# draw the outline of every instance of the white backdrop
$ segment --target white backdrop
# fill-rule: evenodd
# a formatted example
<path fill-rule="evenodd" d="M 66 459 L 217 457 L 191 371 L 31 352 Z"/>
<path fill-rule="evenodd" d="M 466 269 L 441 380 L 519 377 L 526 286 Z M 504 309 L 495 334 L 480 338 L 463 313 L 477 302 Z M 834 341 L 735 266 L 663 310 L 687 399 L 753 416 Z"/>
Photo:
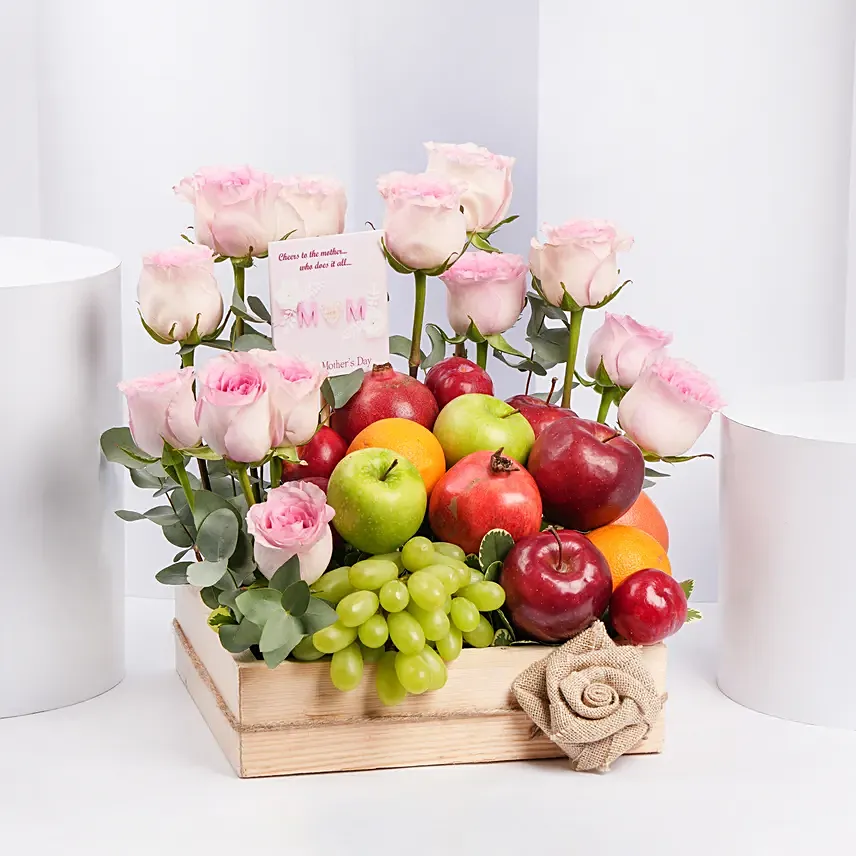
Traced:
<path fill-rule="evenodd" d="M 173 182 L 201 164 L 247 162 L 275 173 L 318 171 L 336 174 L 349 186 L 349 228 L 382 216 L 373 181 L 383 170 L 422 168 L 424 140 L 475 141 L 518 158 L 514 209 L 522 218 L 503 233 L 503 248 L 523 252 L 537 223 L 581 216 L 609 216 L 638 238 L 622 264 L 635 283 L 613 307 L 676 333 L 675 349 L 719 378 L 726 392 L 748 376 L 776 379 L 838 376 L 843 369 L 847 215 L 853 91 L 853 19 L 849 0 L 724 0 L 703 10 L 679 0 L 594 4 L 577 0 L 434 2 L 428 7 L 383 0 L 250 1 L 242 4 L 239 28 L 228 0 L 156 0 L 135 6 L 102 0 L 41 0 L 28 4 L 0 1 L 0 231 L 81 241 L 110 249 L 124 259 L 126 377 L 172 365 L 173 355 L 145 338 L 134 317 L 133 296 L 141 252 L 170 244 L 189 221 L 189 210 L 170 193 Z M 697 578 L 702 600 L 716 597 L 716 464 L 696 461 L 656 490 L 673 532 L 676 573 Z M 156 531 L 141 523 L 127 527 L 128 592 L 163 594 L 151 576 L 172 555 Z M 411 283 L 391 275 L 392 326 L 408 327 Z M 499 380 L 502 394 L 515 392 L 520 380 L 509 372 Z M 429 312 L 442 319 L 442 290 L 429 297 Z M 264 290 L 264 271 L 252 271 L 249 288 Z M 716 449 L 713 431 L 701 446 Z"/>

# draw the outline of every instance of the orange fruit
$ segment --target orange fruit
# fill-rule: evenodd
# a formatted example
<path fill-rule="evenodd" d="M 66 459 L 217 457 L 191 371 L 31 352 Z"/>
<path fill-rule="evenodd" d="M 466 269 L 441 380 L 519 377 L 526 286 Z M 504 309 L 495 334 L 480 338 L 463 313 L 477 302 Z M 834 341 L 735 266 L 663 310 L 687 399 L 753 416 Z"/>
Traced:
<path fill-rule="evenodd" d="M 402 455 L 418 469 L 429 495 L 434 487 L 446 470 L 444 452 L 438 440 L 427 428 L 412 420 L 400 418 L 386 418 L 375 422 L 360 431 L 348 448 L 348 453 L 365 448 L 385 448 Z"/>
<path fill-rule="evenodd" d="M 646 532 L 653 537 L 668 551 L 669 545 L 669 531 L 664 518 L 656 505 L 644 490 L 632 507 L 613 523 L 617 525 L 633 526 Z"/>
<path fill-rule="evenodd" d="M 610 568 L 613 580 L 613 589 L 632 574 L 640 570 L 654 568 L 671 575 L 671 566 L 665 548 L 653 537 L 638 527 L 614 524 L 610 524 L 587 533 L 587 537 L 603 554 Z"/>

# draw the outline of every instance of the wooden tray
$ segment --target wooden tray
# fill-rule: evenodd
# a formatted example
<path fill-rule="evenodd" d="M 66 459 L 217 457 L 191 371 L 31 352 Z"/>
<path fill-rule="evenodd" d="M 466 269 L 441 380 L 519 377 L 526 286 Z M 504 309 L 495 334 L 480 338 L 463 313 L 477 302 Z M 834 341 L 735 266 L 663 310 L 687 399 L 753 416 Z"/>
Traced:
<path fill-rule="evenodd" d="M 247 654 L 235 656 L 222 649 L 217 635 L 206 623 L 208 612 L 195 588 L 185 586 L 176 589 L 176 669 L 218 742 L 240 778 L 318 772 L 561 757 L 563 752 L 537 730 L 517 705 L 510 688 L 515 677 L 531 663 L 549 654 L 549 647 L 529 646 L 465 650 L 449 668 L 448 682 L 442 690 L 408 698 L 398 707 L 387 708 L 375 698 L 373 666 L 367 664 L 360 688 L 342 694 L 330 684 L 327 662 L 301 663 L 286 661 L 273 671 Z M 661 693 L 665 691 L 666 649 L 662 644 L 640 649 Z M 632 754 L 652 754 L 662 750 L 664 727 L 663 718 Z"/>

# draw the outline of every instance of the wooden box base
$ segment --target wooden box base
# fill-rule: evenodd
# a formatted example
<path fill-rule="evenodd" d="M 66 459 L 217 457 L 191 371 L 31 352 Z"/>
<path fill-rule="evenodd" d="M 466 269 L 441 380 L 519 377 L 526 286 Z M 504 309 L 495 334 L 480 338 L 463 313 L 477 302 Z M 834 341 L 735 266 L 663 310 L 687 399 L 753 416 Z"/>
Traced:
<path fill-rule="evenodd" d="M 242 777 L 561 757 L 562 751 L 539 732 L 518 706 L 510 690 L 514 678 L 533 662 L 547 655 L 550 649 L 530 646 L 465 650 L 449 668 L 448 684 L 439 692 L 409 697 L 399 707 L 385 708 L 374 695 L 374 666 L 367 665 L 361 686 L 348 694 L 337 691 L 329 681 L 328 663 L 285 662 L 273 671 L 248 655 L 232 656 L 221 647 L 218 637 L 206 624 L 208 611 L 193 588 L 180 586 L 176 591 L 176 669 L 236 773 Z M 666 648 L 661 644 L 640 650 L 661 692 L 665 692 Z M 662 750 L 664 727 L 663 718 L 631 754 L 651 754 Z"/>

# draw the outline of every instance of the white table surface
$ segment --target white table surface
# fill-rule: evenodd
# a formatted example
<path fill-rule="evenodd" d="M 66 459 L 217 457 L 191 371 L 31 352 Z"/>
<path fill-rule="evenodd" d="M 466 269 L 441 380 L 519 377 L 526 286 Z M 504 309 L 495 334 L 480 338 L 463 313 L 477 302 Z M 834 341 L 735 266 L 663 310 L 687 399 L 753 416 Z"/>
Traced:
<path fill-rule="evenodd" d="M 24 856 L 83 854 L 204 854 L 281 854 L 287 856 L 310 854 L 527 854 L 669 855 L 816 854 L 828 847 L 848 853 L 856 830 L 856 733 L 787 723 L 743 709 L 720 694 L 714 682 L 715 608 L 708 606 L 705 621 L 685 629 L 670 645 L 667 745 L 663 755 L 620 759 L 609 774 L 575 774 L 560 760 L 242 780 L 235 777 L 172 668 L 171 601 L 128 599 L 128 677 L 118 688 L 92 701 L 53 712 L 0 721 L 0 852 Z"/>

